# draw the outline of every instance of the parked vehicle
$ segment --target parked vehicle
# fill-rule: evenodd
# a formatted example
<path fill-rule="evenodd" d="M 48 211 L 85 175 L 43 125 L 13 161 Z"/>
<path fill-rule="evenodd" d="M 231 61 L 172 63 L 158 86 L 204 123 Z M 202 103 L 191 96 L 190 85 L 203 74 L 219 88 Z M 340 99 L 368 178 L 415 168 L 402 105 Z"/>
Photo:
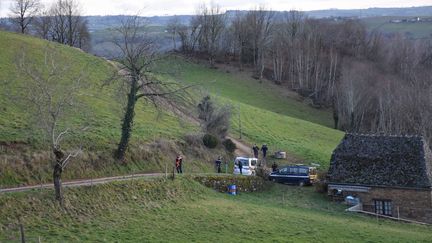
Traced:
<path fill-rule="evenodd" d="M 255 158 L 239 157 L 237 157 L 234 162 L 234 174 L 238 175 L 240 174 L 239 163 L 242 163 L 242 174 L 245 175 L 256 175 L 256 169 L 258 162 L 259 161 Z"/>
<path fill-rule="evenodd" d="M 269 180 L 277 182 L 290 184 L 294 184 L 302 186 L 307 185 L 311 185 L 317 178 L 316 167 L 312 167 L 303 165 L 293 165 L 291 166 L 287 166 L 280 168 L 277 172 L 272 172 L 269 176 Z"/>

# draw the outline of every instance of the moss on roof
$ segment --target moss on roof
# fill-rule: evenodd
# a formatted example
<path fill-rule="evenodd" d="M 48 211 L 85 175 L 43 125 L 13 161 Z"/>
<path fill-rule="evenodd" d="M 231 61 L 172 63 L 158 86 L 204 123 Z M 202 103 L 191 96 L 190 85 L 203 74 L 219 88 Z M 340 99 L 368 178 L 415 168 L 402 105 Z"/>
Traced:
<path fill-rule="evenodd" d="M 431 187 L 432 176 L 431 165 L 432 158 L 430 149 L 423 138 L 419 136 L 398 136 L 376 135 L 350 134 L 346 134 L 342 141 L 334 151 L 332 155 L 328 175 L 329 183 L 362 185 L 425 188 Z"/>

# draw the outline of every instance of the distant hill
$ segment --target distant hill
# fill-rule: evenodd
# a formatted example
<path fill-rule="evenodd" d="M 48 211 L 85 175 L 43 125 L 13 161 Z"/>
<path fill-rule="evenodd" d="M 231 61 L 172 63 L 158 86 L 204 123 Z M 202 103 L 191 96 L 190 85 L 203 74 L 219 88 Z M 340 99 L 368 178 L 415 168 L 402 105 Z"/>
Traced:
<path fill-rule="evenodd" d="M 306 12 L 308 16 L 316 18 L 324 18 L 336 16 L 343 17 L 358 17 L 362 18 L 366 17 L 389 16 L 432 16 L 432 6 L 424 6 L 420 7 L 400 8 L 379 8 L 357 9 L 349 9 L 345 10 L 339 9 L 317 10 L 313 11 L 308 11 Z"/>
<path fill-rule="evenodd" d="M 331 9 L 321 10 L 305 11 L 304 13 L 313 18 L 343 17 L 356 17 L 363 18 L 368 17 L 391 16 L 398 16 L 402 17 L 415 16 L 432 16 L 432 6 L 423 6 L 421 7 L 399 8 L 379 8 L 357 9 Z M 86 16 L 91 30 L 98 30 L 116 26 L 120 23 L 120 21 L 124 16 L 119 15 L 115 16 Z M 182 24 L 187 24 L 194 15 L 179 15 L 177 16 L 164 16 L 142 17 L 142 18 L 147 20 L 150 25 L 156 25 L 165 26 L 172 18 L 177 17 Z M 239 12 L 238 10 L 228 10 L 227 15 L 232 16 Z M 246 13 L 247 11 L 239 11 Z"/>
<path fill-rule="evenodd" d="M 87 16 L 85 17 L 88 22 L 90 31 L 95 31 L 108 28 L 112 28 L 120 25 L 122 20 L 128 16 L 122 15 L 118 15 L 114 16 Z M 188 24 L 193 15 L 178 15 L 180 16 L 161 16 L 145 17 L 141 17 L 143 21 L 147 21 L 148 25 L 163 26 L 168 25 L 168 22 L 175 17 L 177 17 L 182 24 Z"/>

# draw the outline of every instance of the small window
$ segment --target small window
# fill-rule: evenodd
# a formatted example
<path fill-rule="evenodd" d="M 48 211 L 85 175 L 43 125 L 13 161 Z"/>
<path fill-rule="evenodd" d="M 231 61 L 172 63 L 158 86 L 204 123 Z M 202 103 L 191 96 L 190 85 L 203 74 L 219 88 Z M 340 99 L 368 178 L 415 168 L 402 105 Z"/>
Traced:
<path fill-rule="evenodd" d="M 309 171 L 305 168 L 299 168 L 299 173 L 302 174 L 307 174 L 308 172 Z"/>
<path fill-rule="evenodd" d="M 257 160 L 251 160 L 251 166 L 256 166 L 257 162 Z"/>
<path fill-rule="evenodd" d="M 377 214 L 385 215 L 390 216 L 392 216 L 392 202 L 389 200 L 374 200 L 375 212 Z"/>
<path fill-rule="evenodd" d="M 288 172 L 288 168 L 283 168 L 279 170 L 279 173 L 283 174 L 287 174 Z"/>
<path fill-rule="evenodd" d="M 298 174 L 298 168 L 294 167 L 290 167 L 289 170 L 289 174 Z"/>

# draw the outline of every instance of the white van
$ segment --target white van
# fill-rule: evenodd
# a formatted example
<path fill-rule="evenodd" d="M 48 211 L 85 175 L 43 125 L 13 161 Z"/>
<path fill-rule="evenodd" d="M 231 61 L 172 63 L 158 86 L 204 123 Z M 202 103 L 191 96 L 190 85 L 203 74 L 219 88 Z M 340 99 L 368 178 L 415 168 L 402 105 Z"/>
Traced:
<path fill-rule="evenodd" d="M 240 172 L 238 165 L 240 163 L 242 163 L 242 175 L 246 175 L 250 176 L 251 175 L 256 175 L 256 171 L 255 170 L 258 163 L 258 161 L 256 158 L 238 157 L 235 159 L 234 166 L 234 174 L 239 176 Z"/>

